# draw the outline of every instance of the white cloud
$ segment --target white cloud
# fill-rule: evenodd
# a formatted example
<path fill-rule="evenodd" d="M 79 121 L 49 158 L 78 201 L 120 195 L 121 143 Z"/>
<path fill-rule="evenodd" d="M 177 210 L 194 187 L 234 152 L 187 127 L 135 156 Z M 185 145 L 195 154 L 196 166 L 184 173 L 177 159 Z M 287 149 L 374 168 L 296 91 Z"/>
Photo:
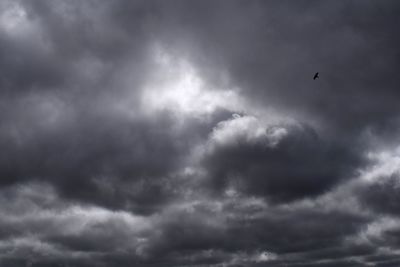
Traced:
<path fill-rule="evenodd" d="M 27 14 L 23 7 L 17 3 L 13 3 L 7 2 L 2 5 L 3 10 L 0 14 L 0 27 L 8 33 L 12 34 L 16 34 L 27 29 L 29 26 L 29 22 L 27 16 Z"/>
<path fill-rule="evenodd" d="M 230 88 L 215 88 L 200 77 L 193 65 L 189 62 L 182 58 L 178 58 L 170 54 L 159 46 L 155 46 L 153 53 L 153 58 L 155 67 L 148 83 L 144 86 L 142 100 L 144 107 L 147 111 L 161 111 L 166 109 L 182 115 L 204 116 L 212 113 L 219 108 L 235 111 L 240 111 L 243 106 L 242 101 L 238 94 L 238 90 Z"/>
<path fill-rule="evenodd" d="M 395 230 L 399 230 L 400 221 L 397 218 L 386 216 L 385 217 L 379 218 L 366 225 L 366 227 L 363 227 L 356 235 L 350 236 L 345 239 L 345 242 L 351 244 L 365 244 L 384 243 L 386 238 L 385 235 L 386 232 Z"/>
<path fill-rule="evenodd" d="M 375 152 L 370 152 L 367 156 L 376 163 L 370 167 L 366 169 L 361 171 L 361 177 L 364 181 L 369 182 L 383 182 L 390 178 L 394 175 L 400 175 L 400 149 L 399 147 L 391 151 Z"/>
<path fill-rule="evenodd" d="M 254 258 L 255 261 L 258 262 L 264 262 L 268 261 L 275 260 L 278 258 L 277 254 L 271 252 L 265 251 L 264 251 L 260 253 L 255 255 Z"/>
<path fill-rule="evenodd" d="M 232 119 L 221 122 L 213 129 L 211 136 L 212 143 L 216 145 L 227 145 L 242 141 L 253 144 L 262 144 L 269 147 L 274 147 L 288 134 L 288 130 L 283 127 L 263 124 L 260 120 L 252 116 L 240 116 L 235 114 Z"/>

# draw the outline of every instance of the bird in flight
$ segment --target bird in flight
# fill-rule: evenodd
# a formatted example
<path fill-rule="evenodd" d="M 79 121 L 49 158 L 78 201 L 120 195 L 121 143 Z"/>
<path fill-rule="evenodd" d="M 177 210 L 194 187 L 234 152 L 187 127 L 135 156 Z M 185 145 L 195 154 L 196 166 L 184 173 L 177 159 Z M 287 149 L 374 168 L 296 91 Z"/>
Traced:
<path fill-rule="evenodd" d="M 319 78 L 318 74 L 319 76 L 319 72 L 316 72 L 313 78 L 314 81 L 315 79 Z"/>

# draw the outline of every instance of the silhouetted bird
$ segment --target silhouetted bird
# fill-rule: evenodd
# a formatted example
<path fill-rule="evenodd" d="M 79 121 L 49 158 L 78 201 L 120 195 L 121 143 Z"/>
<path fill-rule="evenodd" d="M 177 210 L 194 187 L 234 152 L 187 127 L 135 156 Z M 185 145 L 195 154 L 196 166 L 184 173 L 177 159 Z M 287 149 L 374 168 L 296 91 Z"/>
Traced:
<path fill-rule="evenodd" d="M 315 79 L 319 78 L 318 74 L 319 76 L 319 72 L 316 72 L 313 78 L 314 81 Z"/>

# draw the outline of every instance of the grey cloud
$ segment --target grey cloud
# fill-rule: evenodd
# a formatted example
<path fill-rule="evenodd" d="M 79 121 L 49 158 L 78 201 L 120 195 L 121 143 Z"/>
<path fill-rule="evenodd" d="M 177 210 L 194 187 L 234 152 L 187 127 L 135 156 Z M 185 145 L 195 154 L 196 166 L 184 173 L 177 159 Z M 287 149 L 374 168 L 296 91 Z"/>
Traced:
<path fill-rule="evenodd" d="M 7 153 L 2 157 L 1 166 L 3 179 L 1 184 L 6 185 L 28 180 L 48 181 L 53 184 L 66 196 L 88 201 L 92 201 L 117 208 L 130 200 L 134 203 L 141 203 L 136 209 L 146 211 L 145 203 L 152 204 L 161 203 L 168 198 L 168 183 L 172 182 L 169 177 L 183 166 L 185 157 L 191 144 L 189 136 L 193 129 L 189 129 L 185 132 L 176 133 L 173 129 L 174 122 L 167 116 L 161 116 L 153 121 L 133 121 L 116 117 L 88 115 L 89 117 L 80 117 L 70 125 L 64 125 L 53 130 L 43 129 L 28 129 L 28 136 L 19 138 L 12 135 L 6 135 L 3 139 L 3 151 Z M 97 124 L 96 120 L 102 120 L 101 124 Z"/>
<path fill-rule="evenodd" d="M 231 120 L 214 130 L 215 136 L 224 131 L 232 131 L 221 138 L 234 139 L 228 143 L 216 144 L 210 151 L 206 153 L 203 160 L 204 168 L 210 172 L 211 182 L 218 191 L 224 190 L 233 184 L 240 190 L 252 195 L 264 196 L 273 202 L 285 202 L 303 198 L 316 196 L 327 191 L 344 179 L 349 179 L 355 176 L 356 170 L 365 163 L 364 159 L 360 157 L 359 152 L 334 141 L 323 139 L 310 127 L 306 125 L 266 125 L 259 128 L 253 128 L 251 124 L 245 122 L 246 117 L 241 117 Z M 243 133 L 261 131 L 260 136 L 254 136 L 254 140 L 249 140 L 249 137 L 242 134 L 244 127 L 248 128 Z M 238 125 L 243 121 L 243 125 Z"/>
<path fill-rule="evenodd" d="M 354 234 L 371 220 L 367 217 L 343 212 L 324 212 L 320 210 L 304 208 L 293 210 L 282 208 L 267 207 L 264 202 L 249 198 L 213 199 L 198 199 L 190 200 L 185 203 L 176 203 L 165 208 L 162 213 L 146 216 L 139 216 L 123 211 L 117 212 L 99 207 L 84 205 L 77 205 L 73 202 L 60 198 L 52 187 L 45 184 L 27 184 L 11 187 L 1 192 L 1 199 L 8 198 L 11 202 L 7 210 L 2 209 L 1 224 L 3 229 L 8 229 L 10 236 L 4 236 L 0 244 L 0 248 L 3 252 L 10 251 L 2 256 L 0 262 L 5 263 L 16 264 L 20 262 L 68 264 L 83 266 L 98 264 L 102 266 L 129 266 L 130 262 L 146 265 L 193 265 L 226 263 L 233 266 L 235 262 L 253 264 L 260 262 L 260 253 L 267 252 L 277 255 L 270 259 L 262 258 L 268 264 L 280 264 L 285 262 L 316 261 L 322 258 L 332 258 L 345 255 L 350 251 L 357 254 L 357 248 L 349 247 L 344 252 L 339 249 L 344 237 Z M 364 249 L 363 254 L 374 255 L 374 248 Z M 313 240 L 308 240 L 306 236 L 313 236 Z M 236 242 L 231 240 L 234 235 Z M 293 223 L 294 218 L 299 221 Z M 14 233 L 9 230 L 15 228 Z M 236 258 L 241 255 L 241 259 Z"/>
<path fill-rule="evenodd" d="M 394 1 L 389 4 L 379 5 L 372 1 L 356 1 L 345 3 L 330 1 L 325 2 L 307 1 L 300 1 L 295 4 L 286 1 L 281 3 L 254 1 L 247 5 L 242 2 L 236 2 L 228 7 L 222 8 L 220 12 L 210 12 L 205 20 L 188 21 L 189 27 L 200 34 L 196 39 L 202 53 L 211 53 L 214 64 L 228 69 L 235 84 L 239 84 L 248 91 L 248 95 L 265 104 L 320 119 L 332 131 L 339 132 L 358 131 L 368 126 L 380 126 L 399 114 L 396 103 L 398 79 L 395 73 L 398 66 L 398 39 L 393 26 L 397 19 L 393 15 L 399 7 Z M 320 71 L 322 79 L 316 83 L 309 78 L 315 71 Z"/>
<path fill-rule="evenodd" d="M 0 3 L 0 225 L 0 260 L 3 265 L 14 266 L 168 266 L 362 266 L 372 262 L 378 266 L 395 266 L 398 262 L 398 228 L 380 227 L 380 216 L 397 218 L 397 174 L 385 179 L 388 183 L 360 183 L 359 170 L 369 172 L 375 163 L 366 157 L 370 150 L 389 149 L 397 142 L 399 119 L 398 98 L 399 40 L 397 32 L 399 4 L 394 1 L 377 2 L 373 1 L 171 1 L 4 1 Z M 207 115 L 180 111 L 178 105 L 152 110 L 143 97 L 150 83 L 155 93 L 174 89 L 162 87 L 155 72 L 169 73 L 181 59 L 194 69 L 207 89 L 216 92 L 231 89 L 243 101 L 236 107 L 234 102 L 210 108 Z M 158 45 L 178 60 L 160 71 L 154 60 L 154 49 Z M 382 228 L 379 236 L 365 240 L 360 237 L 372 224 Z M 343 205 L 346 201 L 353 203 L 355 198 L 359 205 L 353 211 Z M 340 186 L 348 189 L 344 195 L 334 195 Z M 200 101 L 208 109 L 207 99 L 216 95 L 210 94 Z M 320 71 L 320 79 L 313 81 L 312 74 Z M 250 119 L 244 124 L 234 124 L 241 119 Z M 200 108 L 189 101 L 188 108 Z M 180 93 L 190 92 L 189 88 L 181 88 Z M 269 119 L 277 114 L 278 119 L 272 123 Z M 207 93 L 202 89 L 194 98 Z M 227 103 L 232 99 L 221 93 Z M 139 228 L 137 218 L 146 226 Z M 263 253 L 275 255 L 268 260 Z"/>
<path fill-rule="evenodd" d="M 393 176 L 387 179 L 383 179 L 386 181 L 367 184 L 360 188 L 358 194 L 360 198 L 361 203 L 366 207 L 372 209 L 379 214 L 389 214 L 397 216 L 399 215 L 399 206 L 398 202 L 399 194 L 398 177 L 395 173 Z"/>

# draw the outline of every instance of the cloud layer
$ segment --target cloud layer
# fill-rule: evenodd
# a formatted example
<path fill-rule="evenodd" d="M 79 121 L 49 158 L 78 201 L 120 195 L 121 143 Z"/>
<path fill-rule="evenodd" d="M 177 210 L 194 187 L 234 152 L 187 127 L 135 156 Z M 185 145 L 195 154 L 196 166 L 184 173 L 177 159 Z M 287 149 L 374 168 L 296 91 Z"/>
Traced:
<path fill-rule="evenodd" d="M 395 1 L 278 1 L 78 1 L 18 1 L 2 0 L 0 6 L 0 260 L 2 266 L 346 266 L 397 266 L 400 261 L 399 177 L 400 173 L 398 139 L 400 111 L 398 103 L 399 38 L 397 32 L 400 5 Z M 317 70 L 321 79 L 311 80 Z"/>

